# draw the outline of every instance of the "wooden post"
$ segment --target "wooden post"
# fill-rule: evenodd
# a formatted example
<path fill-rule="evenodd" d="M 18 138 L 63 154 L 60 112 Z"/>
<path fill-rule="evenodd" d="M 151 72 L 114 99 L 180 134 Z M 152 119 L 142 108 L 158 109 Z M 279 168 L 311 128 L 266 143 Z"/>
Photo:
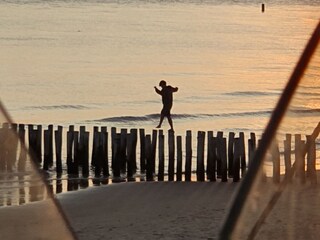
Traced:
<path fill-rule="evenodd" d="M 104 177 L 108 177 L 109 175 L 108 157 L 108 133 L 106 130 L 106 128 L 102 128 L 101 130 L 100 137 L 101 153 L 102 169 L 102 173 Z"/>
<path fill-rule="evenodd" d="M 311 135 L 308 135 L 306 136 L 307 140 L 307 147 L 308 145 L 307 154 L 307 178 L 310 179 L 312 185 L 313 183 L 313 185 L 317 184 L 317 180 L 316 165 L 316 146 L 315 139 L 313 139 Z"/>
<path fill-rule="evenodd" d="M 53 165 L 53 125 L 51 124 L 49 125 L 48 126 L 48 131 L 49 143 L 48 141 L 49 145 L 48 147 L 49 153 L 48 151 L 49 156 L 48 154 L 48 159 L 49 167 L 52 167 Z"/>
<path fill-rule="evenodd" d="M 28 127 L 28 148 L 30 156 L 34 161 L 34 163 L 39 164 L 39 159 L 37 159 L 36 152 L 36 147 L 37 141 L 36 134 L 36 130 L 34 130 L 34 126 L 31 124 L 29 124 Z M 4 135 L 5 133 L 5 128 L 2 129 L 3 133 Z"/>
<path fill-rule="evenodd" d="M 158 149 L 159 153 L 159 157 L 158 172 L 158 181 L 163 181 L 164 179 L 164 137 L 163 130 L 159 130 L 159 147 Z"/>
<path fill-rule="evenodd" d="M 78 149 L 79 155 L 78 157 L 79 161 L 79 165 L 82 166 L 84 161 L 84 139 L 85 135 L 84 137 L 86 131 L 85 126 L 80 126 L 79 131 L 79 144 Z"/>
<path fill-rule="evenodd" d="M 176 180 L 178 181 L 182 181 L 182 138 L 181 136 L 177 136 L 177 173 Z"/>
<path fill-rule="evenodd" d="M 73 173 L 72 172 L 71 168 L 72 170 L 73 158 L 73 144 L 74 130 L 74 126 L 72 125 L 70 125 L 67 134 L 67 173 L 69 174 Z"/>
<path fill-rule="evenodd" d="M 11 141 L 9 155 L 9 160 L 8 164 L 10 165 L 10 170 L 13 170 L 13 166 L 14 168 L 17 164 L 17 156 L 19 143 L 19 139 L 17 137 L 17 133 L 18 135 L 17 129 L 18 125 L 16 123 L 12 123 L 11 126 L 10 137 L 11 135 Z"/>
<path fill-rule="evenodd" d="M 0 128 L 0 140 L 2 144 L 0 144 L 0 172 L 6 172 L 6 162 L 4 161 L 6 157 L 5 155 L 6 151 L 5 147 L 3 143 L 6 141 L 5 130 L 4 128 Z"/>
<path fill-rule="evenodd" d="M 207 136 L 207 166 L 206 171 L 207 175 L 207 179 L 211 181 L 212 179 L 213 169 L 212 164 L 213 166 L 213 155 L 212 157 L 213 152 L 211 148 L 212 148 L 213 131 L 208 131 Z"/>
<path fill-rule="evenodd" d="M 152 133 L 152 139 L 151 143 L 152 147 L 151 158 L 152 163 L 151 161 L 153 173 L 155 173 L 155 168 L 156 168 L 155 164 L 156 152 L 157 136 L 157 130 L 153 130 Z"/>
<path fill-rule="evenodd" d="M 191 181 L 192 162 L 192 134 L 191 130 L 187 130 L 186 133 L 186 151 L 185 168 L 185 181 Z"/>
<path fill-rule="evenodd" d="M 132 139 L 132 162 L 133 174 L 135 174 L 137 170 L 137 161 L 136 157 L 137 153 L 137 144 L 138 134 L 138 130 L 136 129 L 131 129 L 130 132 Z"/>
<path fill-rule="evenodd" d="M 245 140 L 244 133 L 242 132 L 239 133 L 240 142 L 240 146 L 241 146 L 240 150 L 241 172 L 241 176 L 244 177 L 246 173 L 246 167 L 247 169 L 246 161 L 245 144 Z"/>
<path fill-rule="evenodd" d="M 126 142 L 127 136 L 127 129 L 122 129 L 120 130 L 121 138 L 121 142 L 120 155 L 121 153 L 120 162 L 120 169 L 123 174 L 126 172 L 127 158 L 126 146 L 127 146 Z"/>
<path fill-rule="evenodd" d="M 233 132 L 229 132 L 228 145 L 228 173 L 229 177 L 233 177 L 233 168 L 234 152 L 234 143 L 235 133 Z"/>
<path fill-rule="evenodd" d="M 102 142 L 103 142 L 102 137 L 102 135 L 98 130 L 95 134 L 93 141 L 96 144 L 93 144 L 95 148 L 96 149 L 92 149 L 92 152 L 94 152 L 94 156 L 92 156 L 92 159 L 94 163 L 94 166 L 95 178 L 100 178 L 102 170 L 102 164 L 103 160 L 102 159 L 104 158 Z"/>
<path fill-rule="evenodd" d="M 42 126 L 40 125 L 37 126 L 36 135 L 36 156 L 40 164 L 42 161 Z"/>
<path fill-rule="evenodd" d="M 134 165 L 133 160 L 134 162 L 133 155 L 133 137 L 131 133 L 130 133 L 128 134 L 127 135 L 127 140 L 126 138 L 127 146 L 127 180 L 129 181 L 133 181 L 135 180 L 133 176 L 134 169 Z"/>
<path fill-rule="evenodd" d="M 112 127 L 111 130 L 111 159 L 112 171 L 114 171 L 115 161 L 115 148 L 114 143 L 115 145 L 115 140 L 117 133 L 115 132 L 117 132 L 115 127 Z"/>
<path fill-rule="evenodd" d="M 198 130 L 197 145 L 197 181 L 203 181 L 205 180 L 204 167 L 204 146 L 205 132 L 199 131 Z"/>
<path fill-rule="evenodd" d="M 145 148 L 145 130 L 143 129 L 139 129 L 140 141 L 140 171 L 141 173 L 145 173 L 146 169 L 146 165 Z"/>
<path fill-rule="evenodd" d="M 175 143 L 174 139 L 175 139 L 173 130 L 172 132 L 170 129 L 168 132 L 169 155 L 168 172 L 168 180 L 170 181 L 174 181 L 175 163 Z"/>
<path fill-rule="evenodd" d="M 295 153 L 296 171 L 296 175 L 299 179 L 302 184 L 305 183 L 305 162 L 303 150 L 304 148 L 304 143 L 301 139 L 301 134 L 295 134 Z"/>
<path fill-rule="evenodd" d="M 238 182 L 240 179 L 240 161 L 241 143 L 239 138 L 235 138 L 234 141 L 234 152 L 233 169 L 233 182 Z"/>
<path fill-rule="evenodd" d="M 113 138 L 113 147 L 114 155 L 113 153 L 114 158 L 113 163 L 113 169 L 112 167 L 113 173 L 113 182 L 117 182 L 121 181 L 120 176 L 120 152 L 121 138 L 121 134 L 115 134 Z"/>
<path fill-rule="evenodd" d="M 95 136 L 98 134 L 99 128 L 96 126 L 94 126 L 93 129 L 93 140 L 91 160 L 91 164 L 94 168 L 96 166 L 96 162 L 97 158 L 96 155 L 97 154 L 96 152 L 98 148 L 97 149 L 98 142 L 96 142 L 98 138 Z"/>
<path fill-rule="evenodd" d="M 72 167 L 72 173 L 73 175 L 78 176 L 79 172 L 79 154 L 78 150 L 79 148 L 79 133 L 78 131 L 74 131 L 73 142 L 73 153 L 74 155 Z"/>
<path fill-rule="evenodd" d="M 49 130 L 44 130 L 44 155 L 43 168 L 46 172 L 49 168 Z"/>
<path fill-rule="evenodd" d="M 291 134 L 286 134 L 286 140 L 284 140 L 284 155 L 285 171 L 285 175 L 288 176 L 291 170 Z"/>
<path fill-rule="evenodd" d="M 217 177 L 220 178 L 221 178 L 222 173 L 221 172 L 221 157 L 220 153 L 221 153 L 220 149 L 221 147 L 220 145 L 222 141 L 221 140 L 223 137 L 223 133 L 222 131 L 218 131 L 217 134 L 217 142 L 216 140 L 217 146 L 216 144 L 217 150 L 216 149 L 217 155 Z"/>
<path fill-rule="evenodd" d="M 23 124 L 19 124 L 19 131 L 18 133 L 20 141 L 20 153 L 18 163 L 18 170 L 20 171 L 24 171 L 25 169 L 26 160 L 27 154 L 26 156 L 25 139 L 25 125 Z M 1 158 L 1 153 L 0 156 Z"/>
<path fill-rule="evenodd" d="M 151 137 L 148 133 L 145 137 L 145 147 L 146 165 L 146 177 L 147 181 L 153 181 L 153 173 L 152 156 L 152 146 Z"/>
<path fill-rule="evenodd" d="M 82 167 L 82 176 L 86 178 L 89 176 L 89 132 L 84 132 L 83 135 L 83 143 L 82 141 L 83 146 L 83 150 Z"/>
<path fill-rule="evenodd" d="M 226 138 L 220 138 L 221 144 L 220 142 L 220 147 L 221 165 L 221 181 L 223 182 L 227 182 L 228 180 L 227 157 L 227 153 Z"/>
<path fill-rule="evenodd" d="M 56 171 L 58 175 L 61 175 L 62 173 L 62 134 L 63 128 L 62 126 L 58 126 L 58 128 L 55 132 L 55 141 L 56 159 Z"/>
<path fill-rule="evenodd" d="M 276 139 L 274 139 L 271 146 L 271 152 L 273 163 L 273 182 L 276 183 L 280 183 L 280 154 L 278 144 Z"/>
<path fill-rule="evenodd" d="M 255 151 L 256 151 L 256 138 L 255 133 L 251 132 L 250 135 L 250 139 L 248 141 L 248 151 L 249 165 L 249 167 L 253 159 Z"/>

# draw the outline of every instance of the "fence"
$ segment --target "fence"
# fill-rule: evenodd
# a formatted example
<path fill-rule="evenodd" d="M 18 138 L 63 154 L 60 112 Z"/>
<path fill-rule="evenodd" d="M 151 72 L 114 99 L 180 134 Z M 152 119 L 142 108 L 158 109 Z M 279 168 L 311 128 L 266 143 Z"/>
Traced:
<path fill-rule="evenodd" d="M 8 139 L 8 132 L 16 132 L 22 144 L 26 143 L 31 155 L 40 168 L 46 171 L 53 167 L 59 177 L 64 173 L 62 151 L 63 139 L 66 139 L 66 155 L 65 162 L 67 176 L 88 178 L 91 174 L 96 178 L 107 178 L 111 177 L 113 182 L 124 181 L 134 181 L 139 168 L 140 174 L 145 174 L 147 181 L 164 181 L 166 176 L 169 181 L 215 181 L 219 178 L 223 182 L 230 180 L 237 182 L 244 176 L 252 160 L 258 141 L 255 133 L 251 133 L 247 141 L 243 132 L 237 134 L 230 132 L 226 135 L 221 131 L 216 132 L 215 137 L 213 131 L 204 132 L 198 130 L 196 141 L 196 152 L 195 157 L 192 149 L 193 137 L 191 131 L 186 130 L 184 150 L 182 144 L 182 135 L 175 136 L 174 132 L 169 130 L 166 136 L 162 130 L 154 130 L 148 135 L 144 129 L 122 129 L 118 131 L 114 126 L 109 133 L 107 127 L 93 127 L 92 141 L 89 141 L 90 135 L 85 126 L 80 126 L 78 131 L 74 126 L 70 125 L 64 138 L 62 125 L 55 128 L 50 124 L 46 130 L 42 125 L 28 125 L 26 134 L 26 126 L 22 124 L 4 124 L 0 130 L 0 172 L 12 171 L 15 166 L 19 169 L 24 169 L 26 156 L 19 146 L 18 140 L 11 142 L 9 150 L 3 147 Z M 279 183 L 282 173 L 289 174 L 294 159 L 296 163 L 296 177 L 304 183 L 308 177 L 313 183 L 317 183 L 316 170 L 316 149 L 315 138 L 307 135 L 305 141 L 300 134 L 294 134 L 294 142 L 291 134 L 286 134 L 283 143 L 283 147 L 279 148 L 281 141 L 274 141 L 270 149 L 269 158 L 266 162 L 269 167 L 274 183 Z M 140 147 L 138 156 L 136 149 Z M 281 158 L 283 158 L 283 164 L 281 164 Z M 109 146 L 111 151 L 109 155 Z"/>

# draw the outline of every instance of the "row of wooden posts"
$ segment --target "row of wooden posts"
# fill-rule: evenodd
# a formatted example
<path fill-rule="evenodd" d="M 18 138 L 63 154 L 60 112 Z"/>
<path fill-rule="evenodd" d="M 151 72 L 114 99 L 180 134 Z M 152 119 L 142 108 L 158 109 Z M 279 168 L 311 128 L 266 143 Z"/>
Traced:
<path fill-rule="evenodd" d="M 224 136 L 224 132 L 218 131 L 215 137 L 213 131 L 206 132 L 202 131 L 197 132 L 197 143 L 195 167 L 193 167 L 192 131 L 186 131 L 184 155 L 183 157 L 182 136 L 175 136 L 174 131 L 168 131 L 167 138 L 168 153 L 165 157 L 165 136 L 162 130 L 153 130 L 151 134 L 146 134 L 144 129 L 122 129 L 118 133 L 116 127 L 111 127 L 111 168 L 113 181 L 120 181 L 124 174 L 129 182 L 134 180 L 139 167 L 140 173 L 145 174 L 147 181 L 157 180 L 163 182 L 166 174 L 169 181 L 182 181 L 184 176 L 184 181 L 192 181 L 192 172 L 196 172 L 196 181 L 215 181 L 220 177 L 222 182 L 226 182 L 231 177 L 235 183 L 245 174 L 248 166 L 252 160 L 257 144 L 255 133 L 250 133 L 246 155 L 245 136 L 243 131 L 236 135 L 233 131 L 228 133 L 228 138 Z M 80 126 L 78 131 L 70 124 L 66 136 L 66 162 L 68 175 L 75 176 L 89 177 L 91 167 L 96 178 L 110 176 L 109 161 L 109 133 L 106 127 L 93 127 L 93 135 L 91 153 L 91 159 L 89 149 L 89 133 L 84 126 Z M 43 129 L 42 125 L 28 125 L 28 146 L 30 154 L 39 166 L 45 170 L 55 166 L 57 174 L 61 175 L 63 171 L 62 156 L 63 126 L 57 126 L 56 131 L 51 124 L 47 129 Z M 287 134 L 284 143 L 283 153 L 285 169 L 285 174 L 288 174 L 292 166 L 291 156 L 294 151 L 297 164 L 297 176 L 303 181 L 309 176 L 316 182 L 316 154 L 315 141 L 307 136 L 308 145 L 307 160 L 307 172 L 305 172 L 305 157 L 299 152 L 307 143 L 301 139 L 301 134 L 295 134 L 295 151 L 291 150 L 291 134 Z M 23 162 L 26 157 L 21 150 L 19 156 L 17 156 L 18 143 L 14 141 L 9 144 L 12 151 L 2 151 L 4 143 L 0 147 L 0 171 L 10 170 L 16 163 L 20 169 L 24 166 Z M 12 132 L 16 132 L 23 144 L 25 143 L 25 124 L 4 124 L 0 131 L 0 140 L 8 139 L 8 128 Z M 277 142 L 271 149 L 274 182 L 280 182 L 280 150 Z M 137 153 L 138 131 L 140 143 L 140 159 L 138 168 Z M 156 153 L 158 149 L 158 164 L 156 164 Z M 54 165 L 54 153 L 56 161 Z M 55 145 L 55 154 L 53 149 Z"/>

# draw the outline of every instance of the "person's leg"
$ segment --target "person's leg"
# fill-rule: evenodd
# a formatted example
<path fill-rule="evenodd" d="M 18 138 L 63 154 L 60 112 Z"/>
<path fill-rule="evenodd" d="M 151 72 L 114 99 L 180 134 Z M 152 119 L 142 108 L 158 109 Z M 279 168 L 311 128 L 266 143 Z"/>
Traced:
<path fill-rule="evenodd" d="M 167 118 L 172 131 L 175 130 L 173 128 L 173 124 L 172 120 L 171 115 L 168 115 Z"/>
<path fill-rule="evenodd" d="M 155 128 L 161 128 L 162 123 L 164 118 L 164 116 L 165 115 L 161 114 L 160 119 L 160 121 L 157 127 Z"/>

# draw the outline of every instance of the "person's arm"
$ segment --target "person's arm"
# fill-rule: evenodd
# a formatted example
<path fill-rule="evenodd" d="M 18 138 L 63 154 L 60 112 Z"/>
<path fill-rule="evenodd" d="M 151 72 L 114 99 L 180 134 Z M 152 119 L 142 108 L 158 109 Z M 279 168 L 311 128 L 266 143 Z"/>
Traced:
<path fill-rule="evenodd" d="M 173 88 L 175 87 L 172 88 L 173 92 L 177 92 L 178 91 L 178 87 Z"/>
<path fill-rule="evenodd" d="M 161 91 L 155 86 L 154 88 L 157 94 L 158 93 L 160 95 L 161 95 Z"/>

